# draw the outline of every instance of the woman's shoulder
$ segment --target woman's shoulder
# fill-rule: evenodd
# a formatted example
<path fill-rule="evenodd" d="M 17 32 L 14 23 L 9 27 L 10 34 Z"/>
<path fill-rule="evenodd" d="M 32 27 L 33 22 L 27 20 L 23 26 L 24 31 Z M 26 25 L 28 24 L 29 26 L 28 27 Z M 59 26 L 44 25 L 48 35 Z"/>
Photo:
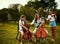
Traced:
<path fill-rule="evenodd" d="M 40 16 L 40 21 L 42 19 Z"/>
<path fill-rule="evenodd" d="M 19 20 L 19 23 L 21 23 L 21 20 Z"/>
<path fill-rule="evenodd" d="M 47 15 L 50 16 L 52 15 Z"/>
<path fill-rule="evenodd" d="M 52 17 L 50 16 L 52 15 L 48 15 L 48 18 Z"/>

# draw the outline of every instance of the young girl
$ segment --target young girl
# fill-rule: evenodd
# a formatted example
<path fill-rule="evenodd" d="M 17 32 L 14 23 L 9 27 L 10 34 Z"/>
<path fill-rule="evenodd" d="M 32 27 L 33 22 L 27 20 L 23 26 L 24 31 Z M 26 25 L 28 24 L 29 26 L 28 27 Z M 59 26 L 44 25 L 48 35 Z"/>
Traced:
<path fill-rule="evenodd" d="M 23 14 L 20 18 L 19 23 L 19 31 L 21 34 L 21 39 L 20 37 L 21 41 L 20 44 L 22 44 L 23 37 L 24 33 L 23 34 L 23 29 L 24 27 L 27 31 L 28 30 L 27 27 L 24 26 L 24 25 L 26 21 L 26 18 Z"/>
<path fill-rule="evenodd" d="M 56 16 L 54 12 L 52 11 L 54 10 L 49 10 L 50 15 L 49 13 L 48 18 L 51 30 L 52 34 L 52 41 L 55 41 L 56 37 L 55 30 L 56 32 L 56 23 L 55 19 L 56 21 Z"/>

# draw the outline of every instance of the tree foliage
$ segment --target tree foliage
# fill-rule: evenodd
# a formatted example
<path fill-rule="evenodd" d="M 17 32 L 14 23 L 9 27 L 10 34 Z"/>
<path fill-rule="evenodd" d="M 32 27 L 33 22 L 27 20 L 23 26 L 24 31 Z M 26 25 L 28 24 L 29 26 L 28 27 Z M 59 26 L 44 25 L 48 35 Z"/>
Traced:
<path fill-rule="evenodd" d="M 55 12 L 57 16 L 57 21 L 60 22 L 60 9 Z"/>
<path fill-rule="evenodd" d="M 8 19 L 7 15 L 8 11 L 7 10 L 9 9 L 2 8 L 4 9 L 0 10 L 0 21 L 7 21 Z"/>
<path fill-rule="evenodd" d="M 24 8 L 23 5 L 20 9 L 20 13 L 21 15 L 24 14 L 27 18 L 27 20 L 32 20 L 34 16 L 35 11 L 34 7 L 29 7 L 25 6 Z"/>
<path fill-rule="evenodd" d="M 0 10 L 0 20 L 8 20 L 8 13 L 11 17 L 12 18 L 10 19 L 15 21 L 19 19 L 22 14 L 23 14 L 28 18 L 26 19 L 31 21 L 34 17 L 34 15 L 37 11 L 40 15 L 40 16 L 44 16 L 45 17 L 46 16 L 46 12 L 42 11 L 45 9 L 47 9 L 54 8 L 52 9 L 56 10 L 57 4 L 55 1 L 56 0 L 36 0 L 32 1 L 33 0 L 29 1 L 28 2 L 25 6 L 21 6 L 20 4 L 12 4 L 9 6 L 10 7 L 6 9 L 6 8 Z M 19 9 L 19 7 L 20 7 L 20 8 Z"/>

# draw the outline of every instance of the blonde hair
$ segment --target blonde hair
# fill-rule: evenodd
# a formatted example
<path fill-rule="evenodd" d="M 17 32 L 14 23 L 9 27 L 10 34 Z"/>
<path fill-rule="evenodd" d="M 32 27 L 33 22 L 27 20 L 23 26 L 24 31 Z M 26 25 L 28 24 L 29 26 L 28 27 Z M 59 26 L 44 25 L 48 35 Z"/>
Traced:
<path fill-rule="evenodd" d="M 25 18 L 23 17 L 27 17 L 25 15 L 21 15 L 20 19 Z"/>

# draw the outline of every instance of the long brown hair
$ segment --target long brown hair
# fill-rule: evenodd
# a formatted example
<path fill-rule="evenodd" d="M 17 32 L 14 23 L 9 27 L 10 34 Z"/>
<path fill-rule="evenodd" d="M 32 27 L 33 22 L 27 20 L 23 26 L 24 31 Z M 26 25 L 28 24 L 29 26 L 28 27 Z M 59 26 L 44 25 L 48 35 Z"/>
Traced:
<path fill-rule="evenodd" d="M 25 15 L 21 15 L 20 20 L 22 20 L 22 18 L 27 17 Z"/>
<path fill-rule="evenodd" d="M 37 14 L 40 15 L 37 13 L 36 13 L 34 18 L 36 22 L 38 18 L 37 19 Z M 40 16 L 39 17 L 40 19 Z"/>

